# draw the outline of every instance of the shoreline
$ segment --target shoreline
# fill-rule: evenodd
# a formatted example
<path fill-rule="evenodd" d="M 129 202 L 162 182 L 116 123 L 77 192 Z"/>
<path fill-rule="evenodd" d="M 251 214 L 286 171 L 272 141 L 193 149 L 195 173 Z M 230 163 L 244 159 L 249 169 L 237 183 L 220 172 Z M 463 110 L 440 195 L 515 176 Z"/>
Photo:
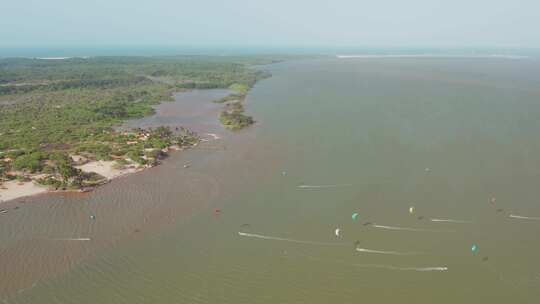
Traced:
<path fill-rule="evenodd" d="M 168 229 L 211 206 L 212 200 L 230 195 L 231 191 L 222 192 L 222 181 L 230 182 L 222 169 L 210 176 L 203 174 L 208 170 L 215 171 L 213 164 L 228 169 L 231 163 L 223 160 L 241 161 L 229 152 L 229 140 L 245 142 L 244 136 L 236 136 L 220 123 L 219 114 L 223 106 L 211 102 L 230 93 L 229 88 L 221 87 L 217 89 L 176 89 L 166 92 L 174 97 L 151 105 L 154 110 L 152 114 L 117 121 L 101 135 L 91 137 L 80 145 L 44 147 L 44 156 L 40 161 L 45 170 L 26 170 L 13 162 L 18 156 L 9 149 L 8 155 L 0 153 L 0 167 L 5 161 L 7 190 L 0 190 L 5 198 L 0 197 L 0 218 L 4 225 L 2 254 L 10 262 L 1 267 L 2 278 L 11 280 L 1 287 L 2 298 L 9 299 L 38 285 L 64 275 L 84 261 L 91 260 L 96 254 L 130 240 L 142 239 L 164 229 Z M 78 180 L 64 178 L 52 149 L 61 149 L 67 163 L 74 169 L 99 174 L 104 182 L 82 189 L 68 189 L 82 186 Z M 166 138 L 162 142 L 143 134 L 162 126 L 174 130 L 181 127 L 193 132 L 194 141 Z M 62 183 L 68 190 L 62 190 L 55 184 L 50 188 L 28 180 L 40 178 L 39 173 L 43 173 L 42 179 L 51 176 Z M 142 159 L 141 167 L 111 171 L 114 160 L 118 160 L 118 168 L 131 166 Z M 85 176 L 84 185 L 97 179 Z M 139 158 L 129 152 L 137 149 Z M 170 154 L 160 151 L 168 147 Z M 172 143 L 179 146 L 170 150 Z M 15 146 L 8 144 L 4 150 Z M 182 149 L 184 153 L 172 153 Z M 21 272 L 21 266 L 27 271 Z"/>
<path fill-rule="evenodd" d="M 164 160 L 169 157 L 168 153 L 181 151 L 198 146 L 201 143 L 219 140 L 223 137 L 217 134 L 215 130 L 207 130 L 208 132 L 200 132 L 202 136 L 198 136 L 198 141 L 190 145 L 183 146 L 173 145 L 160 150 L 163 154 L 159 157 L 155 163 L 143 165 L 128 159 L 127 164 L 119 168 L 116 167 L 117 163 L 115 159 L 111 160 L 90 160 L 78 164 L 72 167 L 80 170 L 84 173 L 91 174 L 96 174 L 104 178 L 94 184 L 74 189 L 62 188 L 56 188 L 53 186 L 41 185 L 36 181 L 45 174 L 30 174 L 26 176 L 28 180 L 13 180 L 5 181 L 0 183 L 0 212 L 5 213 L 8 211 L 2 208 L 3 203 L 11 202 L 16 200 L 45 194 L 68 193 L 84 193 L 91 192 L 97 188 L 109 183 L 114 180 L 123 177 L 144 171 L 148 169 L 162 165 Z M 172 97 L 178 94 L 194 92 L 195 90 L 180 90 L 173 92 Z M 78 162 L 81 157 L 80 155 L 71 155 L 73 161 Z M 219 117 L 215 116 L 216 122 L 225 130 L 228 129 L 219 122 Z M 157 116 L 160 113 L 155 113 L 147 117 Z M 169 103 L 163 100 L 160 105 Z M 210 99 L 206 103 L 211 103 L 214 101 Z M 178 121 L 178 126 L 184 122 Z M 122 123 L 124 126 L 129 120 Z M 210 90 L 197 90 L 205 92 Z M 185 168 L 190 167 L 187 164 Z"/>
<path fill-rule="evenodd" d="M 446 54 L 437 54 L 422 53 L 418 54 L 357 54 L 343 55 L 339 54 L 335 56 L 338 59 L 423 59 L 421 58 L 428 59 L 508 59 L 512 60 L 519 59 L 528 59 L 532 58 L 528 56 L 516 55 L 492 54 L 476 55 L 472 54 L 468 55 Z"/>
<path fill-rule="evenodd" d="M 218 140 L 222 138 L 213 130 L 204 130 L 203 134 L 209 136 L 203 138 L 194 133 L 197 138 L 195 142 L 181 146 L 177 144 L 161 149 L 144 149 L 148 150 L 156 150 L 162 155 L 151 158 L 155 161 L 150 164 L 141 164 L 131 159 L 120 159 L 124 163 L 117 162 L 118 159 L 113 157 L 112 160 L 100 160 L 94 159 L 72 166 L 84 174 L 96 175 L 102 178 L 89 185 L 80 185 L 75 188 L 61 187 L 49 184 L 47 185 L 38 183 L 38 179 L 49 179 L 50 175 L 40 173 L 23 175 L 24 180 L 17 179 L 0 182 L 0 212 L 4 213 L 8 211 L 2 208 L 3 203 L 44 194 L 61 193 L 84 193 L 93 191 L 98 187 L 108 183 L 115 179 L 143 171 L 150 168 L 162 165 L 162 160 L 168 157 L 168 153 L 184 150 L 196 146 L 200 143 Z M 204 101 L 211 104 L 222 104 L 223 106 L 215 118 L 216 122 L 225 130 L 234 132 L 254 124 L 255 120 L 250 116 L 244 115 L 244 104 L 249 92 L 258 81 L 249 86 L 233 85 L 227 89 L 229 94 L 221 98 L 224 102 L 214 99 Z M 170 94 L 175 99 L 171 102 L 177 102 L 177 95 L 197 91 L 207 92 L 213 89 L 178 89 Z M 86 157 L 81 155 L 71 155 L 72 160 L 75 164 Z M 187 123 L 179 121 L 176 125 L 182 129 L 194 132 L 179 125 Z M 157 106 L 167 104 L 167 100 L 162 100 Z M 141 119 L 158 116 L 158 112 Z M 234 100 L 226 100 L 232 96 L 239 97 Z M 126 125 L 131 120 L 125 120 L 121 125 Z M 133 130 L 141 128 L 136 126 Z"/>
<path fill-rule="evenodd" d="M 145 155 L 141 157 L 144 162 L 138 162 L 128 157 L 115 157 L 110 154 L 108 160 L 89 158 L 88 155 L 70 154 L 68 158 L 70 158 L 74 170 L 78 170 L 81 174 L 96 177 L 88 184 L 81 183 L 77 186 L 72 186 L 43 183 L 45 181 L 55 177 L 54 175 L 42 173 L 19 172 L 16 179 L 0 181 L 0 214 L 8 213 L 8 210 L 3 208 L 2 205 L 16 200 L 45 194 L 62 193 L 83 193 L 90 192 L 101 186 L 109 183 L 115 179 L 143 171 L 163 164 L 163 160 L 169 157 L 169 153 L 173 152 L 182 151 L 196 146 L 202 142 L 219 139 L 220 137 L 213 133 L 207 133 L 210 138 L 202 138 L 195 133 L 183 127 L 179 126 L 176 131 L 180 129 L 191 133 L 194 141 L 182 144 L 176 143 L 161 149 L 154 148 L 144 149 L 143 152 L 148 152 L 156 155 L 148 156 Z M 145 135 L 139 142 L 145 142 L 152 128 L 149 128 Z M 140 128 L 134 128 L 130 131 L 123 131 L 122 134 L 131 133 Z M 191 91 L 181 90 L 173 93 L 174 96 L 179 93 L 183 93 Z M 128 145 L 136 144 L 137 140 L 133 142 L 128 142 Z M 126 124 L 129 120 L 122 122 L 122 124 Z M 157 114 L 156 113 L 147 117 L 150 117 Z"/>
<path fill-rule="evenodd" d="M 22 198 L 39 195 L 39 194 L 50 193 L 50 189 L 47 187 L 41 186 L 37 184 L 32 181 L 21 182 L 14 180 L 5 182 L 0 185 L 0 207 L 1 209 L 1 204 Z"/>
<path fill-rule="evenodd" d="M 20 80 L 11 80 L 0 87 L 0 103 L 19 104 L 23 106 L 1 107 L 3 129 L 0 135 L 0 203 L 24 197 L 50 192 L 68 191 L 73 192 L 88 191 L 116 177 L 137 172 L 145 168 L 158 165 L 170 146 L 189 147 L 201 142 L 201 138 L 196 134 L 206 132 L 205 127 L 212 126 L 221 119 L 218 112 L 210 119 L 207 113 L 213 111 L 213 107 L 195 105 L 192 101 L 177 97 L 183 93 L 220 89 L 245 94 L 260 80 L 271 77 L 269 72 L 251 69 L 252 65 L 279 62 L 264 57 L 249 59 L 215 59 L 204 61 L 194 60 L 190 57 L 175 57 L 156 60 L 132 58 L 125 64 L 119 65 L 115 62 L 97 59 L 89 64 L 70 60 L 68 72 L 60 73 L 54 65 L 41 65 L 31 62 L 8 61 L 8 66 L 23 75 Z M 176 101 L 187 102 L 188 108 L 155 118 L 156 125 L 146 127 L 136 126 L 122 131 L 115 129 L 117 125 L 125 125 L 133 120 L 156 117 L 155 107 L 168 103 L 164 101 Z M 231 110 L 228 106 L 220 113 L 229 119 L 222 127 L 236 130 L 253 123 L 253 118 L 241 114 L 239 103 Z M 39 112 L 32 102 L 38 99 L 43 101 L 47 110 Z M 207 94 L 201 94 L 196 97 L 200 103 L 209 104 L 225 95 L 205 100 L 200 97 Z M 41 71 L 41 78 L 27 70 L 25 63 Z M 92 79 L 80 78 L 80 74 L 88 70 L 93 74 Z M 68 59 L 63 57 L 42 57 L 52 61 Z M 112 77 L 106 72 L 112 69 L 118 72 L 118 76 Z M 116 161 L 113 166 L 120 171 L 111 171 L 113 163 L 103 161 Z M 89 160 L 99 162 L 84 166 Z M 208 76 L 207 69 L 212 69 L 212 77 Z M 189 115 L 177 115 L 180 111 Z M 215 133 L 216 128 L 207 130 Z"/>
<path fill-rule="evenodd" d="M 44 194 L 65 193 L 85 193 L 90 192 L 103 185 L 107 184 L 116 179 L 144 171 L 163 164 L 163 160 L 170 156 L 160 158 L 160 162 L 154 165 L 135 165 L 133 162 L 130 166 L 123 168 L 115 168 L 116 161 L 106 161 L 102 160 L 90 161 L 74 167 L 85 173 L 91 173 L 98 174 L 105 178 L 92 186 L 82 187 L 78 189 L 56 189 L 50 186 L 40 185 L 35 181 L 43 174 L 37 174 L 29 181 L 23 181 L 13 180 L 0 183 L 0 213 L 7 213 L 2 208 L 2 204 L 19 199 L 31 197 Z M 198 143 L 188 147 L 184 147 L 170 146 L 162 151 L 168 153 L 182 151 L 198 145 Z M 207 133 L 212 139 L 201 138 L 200 142 L 205 142 L 222 138 L 213 133 Z"/>

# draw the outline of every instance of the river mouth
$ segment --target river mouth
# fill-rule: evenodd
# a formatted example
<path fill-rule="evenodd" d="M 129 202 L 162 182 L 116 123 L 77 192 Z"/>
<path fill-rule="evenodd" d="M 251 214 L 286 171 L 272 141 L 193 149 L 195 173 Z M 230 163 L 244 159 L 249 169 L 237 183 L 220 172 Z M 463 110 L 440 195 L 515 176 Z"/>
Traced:
<path fill-rule="evenodd" d="M 209 208 L 209 204 L 222 192 L 219 176 L 206 171 L 209 164 L 219 162 L 227 153 L 227 147 L 241 138 L 224 128 L 218 120 L 222 105 L 211 102 L 229 94 L 228 90 L 195 90 L 175 94 L 175 102 L 165 102 L 155 107 L 156 115 L 126 122 L 121 128 L 152 128 L 160 126 L 185 127 L 197 132 L 202 140 L 198 146 L 183 151 L 173 152 L 159 166 L 115 179 L 89 193 L 52 193 L 12 200 L 2 203 L 2 209 L 9 212 L 0 215 L 0 240 L 0 254 L 3 261 L 0 265 L 0 294 L 7 298 L 26 292 L 36 287 L 39 283 L 61 275 L 83 261 L 93 260 L 102 253 L 122 242 L 147 238 L 157 232 L 189 219 L 195 214 Z"/>
<path fill-rule="evenodd" d="M 331 59 L 290 62 L 270 66 L 273 76 L 255 86 L 248 96 L 248 109 L 259 123 L 237 133 L 215 130 L 222 138 L 170 156 L 165 165 L 120 179 L 84 197 L 48 196 L 27 209 L 21 208 L 18 218 L 2 222 L 2 239 L 26 244 L 4 256 L 18 265 L 58 254 L 65 258 L 49 265 L 50 269 L 62 266 L 67 253 L 79 250 L 88 257 L 59 277 L 40 281 L 9 298 L 8 303 L 70 302 L 83 303 L 105 303 L 117 300 L 132 303 L 350 303 L 361 301 L 380 303 L 534 303 L 539 295 L 538 226 L 538 170 L 540 145 L 536 139 L 538 131 L 540 67 L 535 61 L 492 59 Z M 58 237 L 92 237 L 91 241 L 30 244 L 37 234 Z M 23 272 L 12 270 L 9 280 L 22 281 Z M 99 244 L 109 245 L 105 251 L 87 248 Z M 97 217 L 92 223 L 87 217 L 93 211 Z M 213 133 L 209 126 L 198 132 Z"/>

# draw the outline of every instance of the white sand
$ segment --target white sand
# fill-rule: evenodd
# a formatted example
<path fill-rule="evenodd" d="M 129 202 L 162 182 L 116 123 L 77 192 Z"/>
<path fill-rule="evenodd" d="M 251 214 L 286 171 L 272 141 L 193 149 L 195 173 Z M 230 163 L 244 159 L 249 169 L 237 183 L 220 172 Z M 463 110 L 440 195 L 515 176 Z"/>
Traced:
<path fill-rule="evenodd" d="M 48 190 L 46 187 L 40 186 L 32 182 L 24 182 L 22 183 L 18 181 L 9 181 L 3 183 L 0 187 L 0 202 L 2 202 L 18 198 L 23 197 L 34 195 L 47 192 Z"/>
<path fill-rule="evenodd" d="M 87 158 L 83 156 L 77 155 L 71 155 L 72 160 L 77 163 L 81 162 L 83 163 L 87 161 Z"/>
<path fill-rule="evenodd" d="M 39 57 L 36 59 L 43 60 L 63 60 L 73 58 L 71 57 Z"/>
<path fill-rule="evenodd" d="M 108 179 L 112 179 L 124 175 L 137 172 L 143 169 L 139 167 L 131 167 L 123 169 L 118 169 L 114 168 L 115 161 L 93 161 L 80 166 L 75 166 L 85 172 L 94 172 Z"/>
<path fill-rule="evenodd" d="M 47 187 L 38 185 L 31 181 L 29 182 L 10 181 L 4 182 L 0 185 L 0 203 L 22 197 L 30 196 L 43 193 L 50 191 Z M 124 169 L 117 169 L 113 168 L 115 161 L 93 161 L 80 166 L 75 166 L 85 172 L 94 172 L 110 180 L 111 179 L 124 175 L 141 171 L 143 167 L 132 165 Z M 41 176 L 34 176 L 34 178 L 38 178 Z"/>
<path fill-rule="evenodd" d="M 473 54 L 469 55 L 463 55 L 441 54 L 359 54 L 357 55 L 335 55 L 339 59 L 366 59 L 405 58 L 446 58 L 469 59 L 526 59 L 531 58 L 527 56 L 494 54 L 476 55 Z"/>

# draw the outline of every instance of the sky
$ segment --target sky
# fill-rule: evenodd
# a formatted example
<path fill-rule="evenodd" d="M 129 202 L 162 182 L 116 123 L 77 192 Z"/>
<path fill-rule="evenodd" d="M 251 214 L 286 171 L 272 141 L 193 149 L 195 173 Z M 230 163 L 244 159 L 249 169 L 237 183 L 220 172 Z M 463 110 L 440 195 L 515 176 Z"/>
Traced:
<path fill-rule="evenodd" d="M 540 0 L 331 0 L 142 0 L 0 0 L 0 47 L 103 46 L 127 46 L 131 45 L 203 47 L 207 46 L 324 47 L 502 47 L 540 48 Z"/>

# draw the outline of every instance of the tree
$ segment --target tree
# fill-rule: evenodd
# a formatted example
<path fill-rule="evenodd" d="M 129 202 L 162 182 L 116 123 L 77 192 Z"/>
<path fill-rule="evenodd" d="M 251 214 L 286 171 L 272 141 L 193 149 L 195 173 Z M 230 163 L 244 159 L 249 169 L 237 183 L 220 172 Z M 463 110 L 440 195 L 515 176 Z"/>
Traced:
<path fill-rule="evenodd" d="M 67 184 L 72 179 L 79 184 L 83 181 L 81 179 L 82 175 L 82 171 L 66 163 L 60 163 L 58 166 L 58 172 L 62 178 L 63 182 Z"/>
<path fill-rule="evenodd" d="M 25 154 L 18 157 L 14 160 L 12 165 L 14 169 L 19 170 L 27 170 L 33 173 L 41 171 L 42 167 L 43 167 L 41 161 L 42 161 L 44 157 L 42 153 L 38 152 L 34 152 L 34 153 Z"/>
<path fill-rule="evenodd" d="M 153 130 L 152 129 L 151 135 L 154 135 L 159 137 L 160 138 L 169 138 L 172 134 L 172 132 L 169 127 L 163 126 L 161 126 L 157 128 Z"/>

